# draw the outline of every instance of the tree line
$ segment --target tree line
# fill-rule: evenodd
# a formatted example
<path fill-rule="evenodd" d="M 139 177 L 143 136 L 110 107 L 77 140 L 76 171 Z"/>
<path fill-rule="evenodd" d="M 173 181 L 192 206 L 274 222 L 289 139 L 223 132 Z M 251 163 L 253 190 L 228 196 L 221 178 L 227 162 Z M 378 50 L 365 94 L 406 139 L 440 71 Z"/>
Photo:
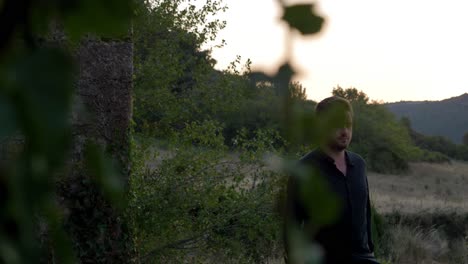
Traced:
<path fill-rule="evenodd" d="M 227 146 L 232 146 L 237 133 L 241 130 L 252 138 L 257 130 L 262 129 L 277 131 L 282 138 L 286 139 L 286 131 L 281 126 L 283 112 L 280 106 L 282 98 L 280 84 L 260 78 L 250 70 L 251 60 L 242 65 L 241 57 L 235 58 L 228 68 L 222 71 L 214 69 L 215 61 L 210 55 L 210 51 L 201 48 L 207 39 L 214 39 L 216 33 L 225 26 L 225 22 L 203 20 L 180 23 L 178 19 L 185 21 L 182 17 L 195 16 L 195 11 L 204 15 L 197 15 L 203 17 L 223 11 L 223 7 L 217 1 L 198 9 L 177 10 L 176 5 L 161 1 L 156 7 L 142 6 L 139 12 L 143 14 L 135 22 L 135 117 L 136 131 L 157 138 L 167 138 L 185 128 L 191 122 L 215 121 L 219 124 Z M 352 149 L 362 154 L 369 164 L 370 169 L 380 172 L 401 172 L 408 169 L 408 162 L 415 161 L 446 162 L 452 159 L 468 160 L 466 147 L 457 145 L 442 137 L 428 137 L 416 132 L 412 129 L 408 119 L 399 120 L 380 103 L 370 100 L 365 93 L 355 88 L 343 88 L 338 86 L 333 89 L 332 94 L 344 97 L 351 101 L 355 109 L 355 128 Z M 312 116 L 316 102 L 307 99 L 305 86 L 297 82 L 290 82 L 288 86 L 293 112 Z M 295 139 L 293 143 L 280 140 L 273 144 L 280 144 L 291 153 L 297 153 L 306 147 L 313 148 L 314 141 L 309 139 Z"/>

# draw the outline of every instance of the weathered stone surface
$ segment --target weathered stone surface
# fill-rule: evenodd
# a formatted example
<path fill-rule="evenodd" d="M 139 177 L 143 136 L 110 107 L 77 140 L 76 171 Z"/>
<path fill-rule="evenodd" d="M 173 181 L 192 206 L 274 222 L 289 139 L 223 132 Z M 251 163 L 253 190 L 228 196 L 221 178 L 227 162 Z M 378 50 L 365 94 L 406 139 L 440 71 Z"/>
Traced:
<path fill-rule="evenodd" d="M 79 64 L 79 77 L 76 90 L 75 109 L 72 120 L 73 124 L 73 133 L 75 137 L 84 137 L 91 138 L 109 147 L 120 149 L 122 153 L 112 153 L 119 155 L 119 159 L 126 162 L 128 151 L 128 132 L 130 123 L 131 111 L 131 92 L 133 73 L 133 44 L 129 41 L 113 41 L 105 42 L 93 39 L 89 39 L 84 41 L 77 51 L 76 57 Z M 81 150 L 81 146 L 75 146 L 75 150 Z M 74 144 L 80 144 L 79 141 Z"/>
<path fill-rule="evenodd" d="M 128 263 L 132 259 L 133 249 L 129 232 L 122 213 L 114 209 L 103 197 L 98 187 L 94 185 L 89 171 L 84 165 L 84 155 L 85 145 L 90 142 L 98 143 L 120 164 L 123 180 L 128 183 L 129 169 L 129 130 L 131 114 L 131 98 L 133 71 L 133 43 L 128 40 L 121 40 L 103 41 L 93 38 L 88 38 L 82 42 L 75 52 L 75 56 L 78 63 L 79 73 L 76 86 L 72 117 L 73 146 L 71 156 L 71 169 L 66 178 L 58 183 L 59 197 L 67 212 L 65 220 L 65 226 L 73 241 L 75 249 L 81 262 L 86 263 Z"/>

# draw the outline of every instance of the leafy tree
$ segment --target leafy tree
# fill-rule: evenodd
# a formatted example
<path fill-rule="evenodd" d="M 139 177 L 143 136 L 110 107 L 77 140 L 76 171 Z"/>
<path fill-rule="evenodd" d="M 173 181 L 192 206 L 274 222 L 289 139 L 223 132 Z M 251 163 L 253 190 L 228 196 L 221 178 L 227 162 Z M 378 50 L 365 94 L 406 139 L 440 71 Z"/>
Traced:
<path fill-rule="evenodd" d="M 351 88 L 343 89 L 342 87 L 338 86 L 334 88 L 333 87 L 332 93 L 333 95 L 338 96 L 345 98 L 351 102 L 358 103 L 366 104 L 370 101 L 368 97 L 363 91 L 359 91 L 355 88 Z"/>
<path fill-rule="evenodd" d="M 201 51 L 201 45 L 209 40 L 213 40 L 217 32 L 224 27 L 225 23 L 218 20 L 209 21 L 208 16 L 221 12 L 225 9 L 219 1 L 210 1 L 198 9 L 190 1 L 180 0 L 176 1 L 163 0 L 159 1 L 141 1 L 137 9 L 137 15 L 134 21 L 135 67 L 135 119 L 138 131 L 151 131 L 160 135 L 167 135 L 173 127 L 182 127 L 184 122 L 190 119 L 191 114 L 196 110 L 193 102 L 191 90 L 197 86 L 201 86 L 209 80 L 218 79 L 219 74 L 212 69 L 215 62 L 209 55 L 209 51 Z"/>
<path fill-rule="evenodd" d="M 176 17 L 183 20 L 195 15 L 196 9 L 188 4 L 186 9 L 176 8 L 171 1 L 159 1 L 151 4 L 147 2 L 139 6 L 139 15 L 135 21 L 135 63 L 136 67 L 135 86 L 135 114 L 136 130 L 158 137 L 168 137 L 173 133 L 183 128 L 187 122 L 215 119 L 224 124 L 223 132 L 226 141 L 229 145 L 239 129 L 246 128 L 251 136 L 259 128 L 269 127 L 279 129 L 281 122 L 281 109 L 277 107 L 283 102 L 279 91 L 280 83 L 269 80 L 261 83 L 252 80 L 250 73 L 250 60 L 241 66 L 241 56 L 236 57 L 225 71 L 214 70 L 214 61 L 210 56 L 208 51 L 202 51 L 201 46 L 204 40 L 213 38 L 216 33 L 224 27 L 224 23 L 219 21 L 210 22 L 199 20 L 183 25 L 175 23 Z M 289 82 L 289 94 L 295 103 L 306 100 L 305 88 L 299 82 Z M 224 10 L 218 2 L 208 2 L 197 11 L 200 16 L 213 15 Z M 211 37 L 203 37 L 204 27 L 210 27 Z M 197 22 L 201 25 L 194 26 Z"/>
<path fill-rule="evenodd" d="M 303 101 L 307 100 L 306 88 L 300 83 L 298 82 L 291 82 L 289 85 L 289 93 L 290 97 L 294 100 Z"/>
<path fill-rule="evenodd" d="M 401 123 L 397 121 L 395 116 L 382 105 L 375 102 L 370 103 L 368 97 L 363 91 L 359 91 L 355 88 L 350 88 L 344 89 L 339 86 L 333 89 L 333 95 L 340 96 L 349 100 L 353 106 L 354 110 L 353 141 L 351 145 L 352 149 L 364 156 L 368 164 L 370 169 L 379 172 L 401 172 L 408 169 L 408 161 L 417 159 L 420 151 L 412 144 L 411 139 L 406 128 Z"/>

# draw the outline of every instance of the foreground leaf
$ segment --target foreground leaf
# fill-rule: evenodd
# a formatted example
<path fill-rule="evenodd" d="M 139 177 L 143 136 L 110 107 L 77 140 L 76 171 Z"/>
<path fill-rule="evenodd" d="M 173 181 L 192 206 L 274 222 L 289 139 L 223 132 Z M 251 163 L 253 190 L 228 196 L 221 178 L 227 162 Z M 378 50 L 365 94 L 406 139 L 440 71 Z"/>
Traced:
<path fill-rule="evenodd" d="M 315 13 L 313 4 L 299 4 L 291 6 L 284 8 L 284 14 L 282 19 L 288 23 L 290 27 L 299 30 L 300 33 L 304 35 L 309 35 L 318 33 L 321 30 L 324 20 L 323 18 Z"/>

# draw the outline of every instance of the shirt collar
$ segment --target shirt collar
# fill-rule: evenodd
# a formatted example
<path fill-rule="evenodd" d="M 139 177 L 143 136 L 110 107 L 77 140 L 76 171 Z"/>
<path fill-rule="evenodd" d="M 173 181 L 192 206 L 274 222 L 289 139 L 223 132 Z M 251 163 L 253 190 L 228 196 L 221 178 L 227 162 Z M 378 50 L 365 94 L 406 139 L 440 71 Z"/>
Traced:
<path fill-rule="evenodd" d="M 336 164 L 335 163 L 334 159 L 327 155 L 322 149 L 318 148 L 318 152 L 321 159 L 332 164 Z M 354 167 L 354 163 L 350 157 L 349 151 L 345 150 L 345 157 L 347 165 Z"/>
<path fill-rule="evenodd" d="M 345 155 L 346 161 L 349 166 L 354 166 L 354 162 L 353 161 L 350 157 L 349 151 L 345 150 Z"/>

